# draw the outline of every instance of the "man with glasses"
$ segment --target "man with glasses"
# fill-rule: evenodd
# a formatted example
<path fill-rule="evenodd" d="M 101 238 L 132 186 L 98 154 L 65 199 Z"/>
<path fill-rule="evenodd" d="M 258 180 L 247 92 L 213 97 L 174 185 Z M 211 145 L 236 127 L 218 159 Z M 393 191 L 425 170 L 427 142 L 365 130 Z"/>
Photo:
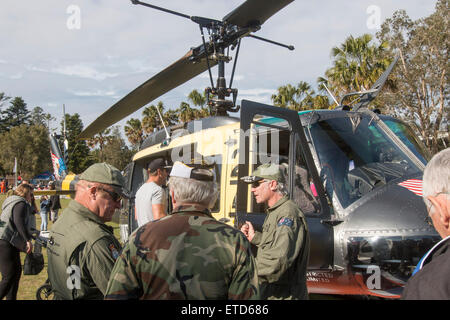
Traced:
<path fill-rule="evenodd" d="M 240 228 L 248 240 L 258 248 L 256 262 L 261 295 L 261 299 L 308 299 L 308 294 L 306 286 L 306 271 L 309 255 L 309 237 L 308 230 L 304 215 L 298 206 L 288 197 L 285 185 L 285 173 L 282 166 L 274 164 L 263 164 L 254 171 L 252 176 L 248 176 L 241 178 L 244 182 L 253 184 L 251 190 L 255 197 L 257 203 L 265 203 L 268 207 L 265 220 L 261 232 L 256 231 L 251 222 L 247 222 Z"/>
<path fill-rule="evenodd" d="M 76 186 L 76 195 L 53 226 L 50 233 L 50 237 L 47 249 L 48 255 L 48 277 L 58 299 L 103 299 L 111 271 L 121 250 L 121 245 L 114 236 L 112 228 L 106 225 L 106 222 L 111 221 L 116 209 L 120 209 L 120 200 L 125 195 L 125 179 L 117 168 L 105 163 L 98 163 L 91 166 L 82 173 Z"/>
<path fill-rule="evenodd" d="M 140 187 L 136 193 L 135 204 L 135 214 L 138 224 L 138 228 L 150 221 L 157 220 L 163 217 L 167 214 L 167 208 L 168 198 L 166 190 L 163 187 L 166 183 L 170 167 L 165 159 L 161 158 L 156 158 L 149 163 L 147 168 L 148 174 L 148 180 Z"/>
<path fill-rule="evenodd" d="M 413 300 L 450 300 L 450 278 L 448 272 L 450 268 L 450 147 L 436 154 L 428 163 L 424 170 L 422 191 L 424 201 L 426 205 L 429 216 L 435 229 L 443 239 L 432 248 L 421 260 L 416 269 L 417 271 L 408 281 L 403 292 L 402 299 Z"/>

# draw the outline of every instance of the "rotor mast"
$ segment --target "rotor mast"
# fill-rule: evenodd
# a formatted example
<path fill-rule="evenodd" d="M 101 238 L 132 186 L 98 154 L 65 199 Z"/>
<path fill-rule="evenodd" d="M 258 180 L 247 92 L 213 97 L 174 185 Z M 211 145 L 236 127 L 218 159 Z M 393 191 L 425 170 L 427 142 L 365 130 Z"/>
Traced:
<path fill-rule="evenodd" d="M 141 5 L 185 18 L 189 19 L 199 25 L 203 44 L 203 48 L 199 55 L 204 54 L 206 58 L 211 85 L 205 89 L 207 101 L 211 114 L 219 116 L 227 116 L 229 112 L 237 112 L 240 108 L 236 103 L 238 90 L 230 87 L 232 83 L 239 51 L 241 38 L 245 36 L 249 36 L 266 42 L 284 47 L 294 51 L 293 45 L 287 45 L 267 39 L 255 36 L 249 34 L 260 29 L 260 25 L 258 24 L 246 27 L 238 27 L 223 21 L 197 16 L 192 16 L 136 0 L 129 0 L 136 5 Z M 231 77 L 230 85 L 227 89 L 225 74 L 225 63 L 228 63 L 232 58 L 225 54 L 225 49 L 231 46 L 233 51 L 237 44 L 237 49 Z M 214 84 L 211 69 L 210 59 L 215 60 L 218 65 L 218 73 L 215 87 Z M 208 30 L 210 40 L 205 42 L 204 27 Z M 227 99 L 230 95 L 234 96 L 232 101 Z M 210 100 L 210 95 L 218 97 Z M 198 58 L 194 56 L 191 59 L 195 61 Z"/>

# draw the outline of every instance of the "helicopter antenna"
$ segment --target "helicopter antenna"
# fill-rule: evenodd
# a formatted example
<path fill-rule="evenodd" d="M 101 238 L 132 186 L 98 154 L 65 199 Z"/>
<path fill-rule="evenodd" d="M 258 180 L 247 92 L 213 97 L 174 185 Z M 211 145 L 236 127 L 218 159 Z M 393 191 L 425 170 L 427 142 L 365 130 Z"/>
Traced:
<path fill-rule="evenodd" d="M 166 127 L 162 116 L 160 112 L 158 107 L 156 107 L 156 109 L 157 111 L 163 126 L 166 133 L 166 138 L 169 142 L 171 138 Z"/>
<path fill-rule="evenodd" d="M 325 84 L 322 84 L 332 98 L 339 107 L 339 103 L 336 98 L 328 88 Z"/>

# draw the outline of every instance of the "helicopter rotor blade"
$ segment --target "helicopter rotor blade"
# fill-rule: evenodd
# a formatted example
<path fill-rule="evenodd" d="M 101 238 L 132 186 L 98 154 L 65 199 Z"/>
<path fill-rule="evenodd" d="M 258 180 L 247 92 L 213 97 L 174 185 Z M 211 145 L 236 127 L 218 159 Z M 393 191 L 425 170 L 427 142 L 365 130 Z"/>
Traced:
<path fill-rule="evenodd" d="M 273 15 L 290 3 L 295 0 L 267 0 L 263 1 L 259 0 L 248 0 L 242 4 L 238 7 L 225 16 L 222 20 L 230 24 L 235 25 L 239 27 L 245 28 L 253 26 L 260 26 Z"/>
<path fill-rule="evenodd" d="M 94 135 L 126 117 L 157 98 L 191 79 L 208 69 L 204 52 L 198 57 L 195 53 L 204 49 L 203 45 L 191 50 L 180 59 L 139 86 L 111 107 L 101 115 L 85 129 L 79 134 L 78 139 L 86 139 L 90 138 Z M 212 67 L 218 63 L 214 61 L 209 61 Z M 192 59 L 197 56 L 194 63 Z"/>

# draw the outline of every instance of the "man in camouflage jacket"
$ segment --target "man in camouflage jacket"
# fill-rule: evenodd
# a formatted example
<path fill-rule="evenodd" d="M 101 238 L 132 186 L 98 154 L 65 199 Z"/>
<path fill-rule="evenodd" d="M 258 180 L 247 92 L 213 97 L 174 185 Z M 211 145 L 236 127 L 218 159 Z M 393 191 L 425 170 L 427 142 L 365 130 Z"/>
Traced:
<path fill-rule="evenodd" d="M 105 298 L 110 299 L 259 299 L 259 291 L 254 259 L 251 254 L 249 242 L 240 231 L 214 219 L 209 211 L 217 199 L 217 187 L 213 179 L 213 174 L 210 170 L 190 167 L 176 161 L 171 171 L 169 185 L 174 210 L 171 215 L 144 225 L 133 233 L 113 269 Z"/>

